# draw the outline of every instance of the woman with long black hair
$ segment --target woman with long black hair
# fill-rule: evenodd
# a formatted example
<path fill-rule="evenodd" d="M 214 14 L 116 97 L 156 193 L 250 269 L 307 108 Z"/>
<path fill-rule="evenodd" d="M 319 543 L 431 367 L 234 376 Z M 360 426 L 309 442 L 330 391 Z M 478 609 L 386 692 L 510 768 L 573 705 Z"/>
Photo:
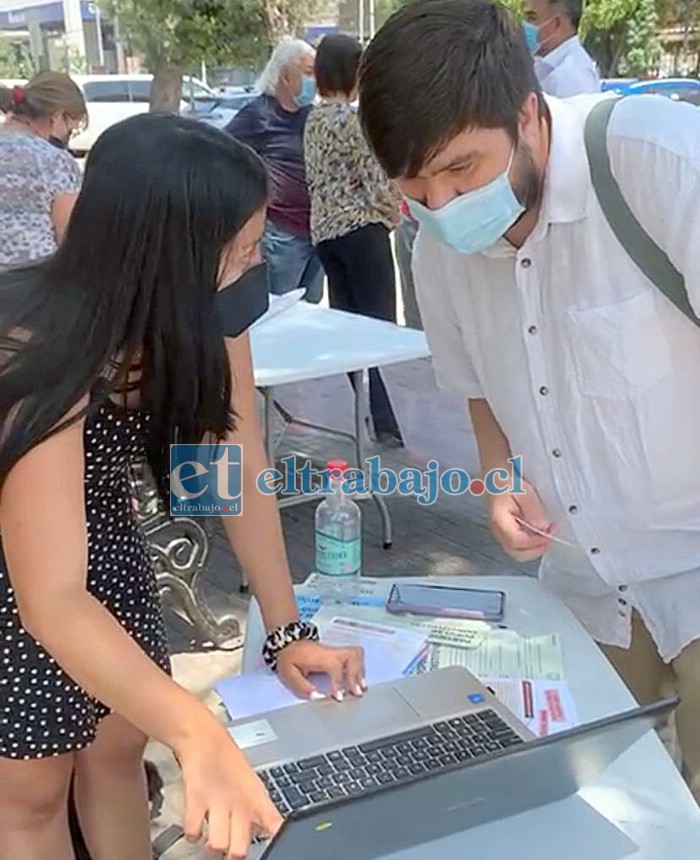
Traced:
<path fill-rule="evenodd" d="M 310 673 L 328 673 L 339 699 L 344 691 L 360 695 L 364 686 L 361 652 L 322 646 L 313 627 L 298 619 L 275 498 L 257 493 L 256 476 L 267 466 L 258 423 L 247 326 L 264 310 L 267 293 L 259 246 L 264 224 L 267 180 L 260 158 L 226 134 L 175 116 L 143 115 L 108 129 L 88 158 L 83 185 L 61 246 L 50 259 L 0 275 L 0 693 L 0 856 L 5 860 L 72 860 L 66 801 L 72 776 L 79 821 L 93 860 L 146 860 L 151 857 L 146 790 L 141 758 L 147 736 L 172 748 L 183 770 L 187 834 L 195 839 L 207 821 L 209 847 L 232 858 L 245 857 L 251 834 L 275 832 L 281 820 L 260 782 L 226 731 L 204 706 L 170 679 L 164 627 L 148 550 L 130 504 L 130 464 L 146 455 L 157 477 L 167 475 L 170 443 L 229 442 L 243 445 L 243 516 L 223 518 L 231 543 L 259 601 L 267 629 L 266 660 L 299 695 L 314 696 Z"/>

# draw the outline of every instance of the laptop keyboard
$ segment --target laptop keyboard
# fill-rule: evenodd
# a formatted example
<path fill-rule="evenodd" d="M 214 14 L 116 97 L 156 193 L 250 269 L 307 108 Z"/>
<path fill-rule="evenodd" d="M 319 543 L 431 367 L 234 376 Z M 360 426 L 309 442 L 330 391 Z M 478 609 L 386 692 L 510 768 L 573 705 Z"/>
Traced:
<path fill-rule="evenodd" d="M 491 709 L 428 725 L 412 730 L 294 762 L 258 771 L 278 809 L 283 816 L 300 809 L 334 799 L 358 795 L 378 787 L 409 781 L 424 774 L 436 772 L 458 763 L 463 763 L 523 743 L 522 739 Z"/>

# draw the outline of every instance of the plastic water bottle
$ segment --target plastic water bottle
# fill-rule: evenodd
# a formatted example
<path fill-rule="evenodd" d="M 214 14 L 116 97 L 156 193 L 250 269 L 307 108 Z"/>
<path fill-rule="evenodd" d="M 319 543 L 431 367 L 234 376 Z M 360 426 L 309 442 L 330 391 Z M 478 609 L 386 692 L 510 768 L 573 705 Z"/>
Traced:
<path fill-rule="evenodd" d="M 341 490 L 344 474 L 348 467 L 347 462 L 340 460 L 330 460 L 327 465 L 330 482 L 330 493 L 318 506 L 315 513 L 315 556 L 320 596 L 335 599 L 341 602 L 352 598 L 358 590 L 361 570 L 361 512 L 359 506 Z"/>

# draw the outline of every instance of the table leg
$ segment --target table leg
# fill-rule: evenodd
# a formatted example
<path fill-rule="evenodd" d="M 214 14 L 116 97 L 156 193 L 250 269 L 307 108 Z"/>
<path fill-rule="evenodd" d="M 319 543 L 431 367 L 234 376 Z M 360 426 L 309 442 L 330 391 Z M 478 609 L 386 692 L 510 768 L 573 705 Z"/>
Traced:
<path fill-rule="evenodd" d="M 364 382 L 364 370 L 352 371 L 354 402 L 355 450 L 358 467 L 364 470 L 366 466 L 364 443 L 366 428 L 366 423 L 365 419 L 368 414 L 367 394 Z M 383 541 L 383 549 L 390 549 L 393 541 L 391 519 L 384 499 L 381 495 L 374 493 L 373 497 L 378 509 L 382 523 Z"/>

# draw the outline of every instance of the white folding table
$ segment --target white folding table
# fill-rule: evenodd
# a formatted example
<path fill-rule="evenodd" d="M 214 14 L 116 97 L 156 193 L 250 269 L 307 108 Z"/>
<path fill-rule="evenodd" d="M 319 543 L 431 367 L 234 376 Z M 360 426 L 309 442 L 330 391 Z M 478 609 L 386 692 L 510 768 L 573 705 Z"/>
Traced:
<path fill-rule="evenodd" d="M 364 468 L 364 436 L 367 411 L 367 394 L 364 382 L 364 370 L 427 357 L 430 353 L 424 333 L 360 315 L 321 307 L 302 301 L 252 328 L 251 339 L 255 384 L 264 396 L 264 430 L 268 460 L 274 466 L 275 452 L 273 417 L 276 408 L 286 422 L 312 428 L 353 442 L 357 468 Z M 339 374 L 351 374 L 353 382 L 354 408 L 354 429 L 352 433 L 303 420 L 290 414 L 274 400 L 273 388 L 286 384 L 323 378 Z M 383 498 L 375 494 L 374 499 L 381 514 L 385 548 L 392 544 L 391 521 Z M 280 508 L 300 504 L 313 498 L 299 494 L 280 498 Z"/>
<path fill-rule="evenodd" d="M 528 860 L 545 857 L 554 860 L 696 860 L 700 855 L 700 810 L 656 733 L 649 733 L 614 763 L 596 782 L 571 799 L 388 856 L 383 860 L 425 860 L 430 857 L 445 860 Z M 560 635 L 567 678 L 582 722 L 592 721 L 634 707 L 634 699 L 593 641 L 563 604 L 531 578 L 510 577 L 478 577 L 478 587 L 503 589 L 507 594 L 506 624 L 522 635 L 541 635 L 554 632 Z M 242 668 L 247 672 L 258 665 L 263 638 L 263 629 L 257 604 L 252 600 Z M 465 585 L 465 577 L 442 577 L 430 580 L 445 585 Z M 386 594 L 395 580 L 385 580 Z M 528 786 L 518 786 L 517 790 L 528 791 Z"/>

